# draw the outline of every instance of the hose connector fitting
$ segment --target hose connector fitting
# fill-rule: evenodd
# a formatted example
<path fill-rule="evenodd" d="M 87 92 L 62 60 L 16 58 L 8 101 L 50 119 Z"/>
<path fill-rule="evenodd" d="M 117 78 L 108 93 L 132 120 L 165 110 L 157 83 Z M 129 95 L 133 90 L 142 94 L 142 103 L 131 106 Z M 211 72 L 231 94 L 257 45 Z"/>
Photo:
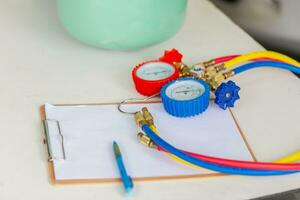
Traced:
<path fill-rule="evenodd" d="M 205 69 L 203 74 L 203 78 L 207 80 L 208 79 L 209 79 L 214 76 L 219 72 L 225 70 L 226 70 L 225 66 L 224 64 L 220 64 L 208 69 Z"/>
<path fill-rule="evenodd" d="M 142 109 L 142 113 L 145 120 L 149 126 L 154 125 L 154 119 L 152 115 L 146 107 L 143 107 Z"/>
<path fill-rule="evenodd" d="M 175 62 L 174 64 L 180 71 L 180 77 L 187 77 L 191 76 L 191 70 L 189 66 L 181 62 L 179 63 L 180 62 Z"/>
<path fill-rule="evenodd" d="M 219 74 L 211 78 L 207 81 L 210 86 L 212 91 L 214 91 L 219 87 L 222 82 L 231 77 L 234 76 L 234 72 L 231 70 L 222 74 Z"/>
<path fill-rule="evenodd" d="M 208 68 L 215 65 L 215 61 L 216 60 L 212 59 L 211 60 L 203 62 L 202 61 L 202 65 L 206 68 Z"/>
<path fill-rule="evenodd" d="M 154 142 L 154 141 L 150 139 L 147 135 L 141 132 L 140 133 L 139 132 L 137 136 L 139 141 L 139 142 L 145 146 L 150 148 L 155 149 L 157 148 L 157 146 Z"/>
<path fill-rule="evenodd" d="M 134 115 L 135 122 L 136 122 L 139 127 L 143 127 L 142 126 L 147 124 L 147 123 L 142 113 L 139 111 L 140 112 L 136 112 Z"/>

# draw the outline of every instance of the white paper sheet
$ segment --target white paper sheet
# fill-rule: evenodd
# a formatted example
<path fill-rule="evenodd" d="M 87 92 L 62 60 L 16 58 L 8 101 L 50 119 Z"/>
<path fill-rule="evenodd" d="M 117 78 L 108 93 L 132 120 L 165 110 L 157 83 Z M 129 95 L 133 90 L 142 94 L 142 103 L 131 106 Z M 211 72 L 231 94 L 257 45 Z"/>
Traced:
<path fill-rule="evenodd" d="M 103 179 L 118 178 L 119 175 L 114 156 L 112 144 L 114 140 L 119 144 L 128 173 L 135 178 L 187 175 L 202 174 L 208 174 L 213 172 L 205 170 L 198 170 L 179 164 L 161 153 L 145 147 L 137 141 L 137 135 L 139 131 L 132 116 L 119 113 L 116 105 L 82 106 L 54 106 L 46 103 L 46 118 L 59 121 L 64 141 L 66 160 L 54 160 L 54 170 L 56 180 L 91 179 Z M 154 117 L 157 126 L 162 138 L 179 148 L 208 155 L 234 159 L 249 160 L 253 160 L 229 111 L 224 111 L 212 105 L 204 114 L 197 117 L 189 118 L 176 118 L 171 116 L 165 112 L 161 103 L 147 104 L 146 105 Z M 53 157 L 59 158 L 62 157 L 61 137 L 59 135 L 56 123 L 49 123 L 50 141 Z M 125 105 L 125 109 L 137 111 L 146 104 L 135 104 L 133 105 Z"/>

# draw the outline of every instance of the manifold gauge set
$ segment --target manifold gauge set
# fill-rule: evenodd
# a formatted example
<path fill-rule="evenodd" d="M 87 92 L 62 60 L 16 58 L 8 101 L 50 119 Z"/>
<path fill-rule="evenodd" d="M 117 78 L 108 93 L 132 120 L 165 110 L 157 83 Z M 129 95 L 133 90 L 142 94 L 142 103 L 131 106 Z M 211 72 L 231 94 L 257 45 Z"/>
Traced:
<path fill-rule="evenodd" d="M 210 100 L 214 98 L 214 103 L 224 110 L 235 106 L 236 101 L 240 99 L 239 92 L 241 88 L 229 78 L 252 69 L 263 67 L 272 67 L 290 71 L 296 73 L 300 74 L 300 63 L 293 59 L 283 54 L 271 51 L 265 51 L 253 52 L 242 55 L 230 55 L 217 58 L 190 66 L 182 62 L 183 56 L 178 50 L 174 49 L 165 52 L 163 56 L 157 59 L 143 62 L 132 69 L 132 77 L 137 92 L 147 97 L 144 99 L 149 99 L 154 96 L 160 95 L 165 111 L 175 117 L 183 118 L 192 117 L 205 113 L 210 104 Z M 258 176 L 283 175 L 300 172 L 300 164 L 294 162 L 300 159 L 300 151 L 287 156 L 276 162 L 256 162 L 235 160 L 231 160 L 203 155 L 178 149 L 161 138 L 156 127 L 152 116 L 146 107 L 141 110 L 134 113 L 135 120 L 143 132 L 137 135 L 141 142 L 147 146 L 166 153 L 173 158 L 182 163 L 223 173 L 232 174 Z"/>

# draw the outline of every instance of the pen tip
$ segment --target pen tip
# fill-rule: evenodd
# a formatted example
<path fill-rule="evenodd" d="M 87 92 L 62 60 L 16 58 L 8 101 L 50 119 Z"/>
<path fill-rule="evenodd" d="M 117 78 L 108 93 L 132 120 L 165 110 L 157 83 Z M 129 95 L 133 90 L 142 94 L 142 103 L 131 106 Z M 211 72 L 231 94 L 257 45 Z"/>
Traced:
<path fill-rule="evenodd" d="M 116 156 L 120 155 L 120 150 L 118 145 L 116 141 L 113 141 L 113 146 L 114 152 Z"/>

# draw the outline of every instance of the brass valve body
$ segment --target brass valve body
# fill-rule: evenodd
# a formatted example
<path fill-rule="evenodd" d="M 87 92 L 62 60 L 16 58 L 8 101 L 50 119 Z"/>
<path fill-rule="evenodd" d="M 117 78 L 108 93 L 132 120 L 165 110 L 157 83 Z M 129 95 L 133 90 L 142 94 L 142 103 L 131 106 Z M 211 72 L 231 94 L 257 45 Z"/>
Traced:
<path fill-rule="evenodd" d="M 143 133 L 139 132 L 141 133 L 138 133 L 138 138 L 139 142 L 147 147 L 155 149 L 156 147 L 157 149 L 157 146 L 148 136 Z"/>

